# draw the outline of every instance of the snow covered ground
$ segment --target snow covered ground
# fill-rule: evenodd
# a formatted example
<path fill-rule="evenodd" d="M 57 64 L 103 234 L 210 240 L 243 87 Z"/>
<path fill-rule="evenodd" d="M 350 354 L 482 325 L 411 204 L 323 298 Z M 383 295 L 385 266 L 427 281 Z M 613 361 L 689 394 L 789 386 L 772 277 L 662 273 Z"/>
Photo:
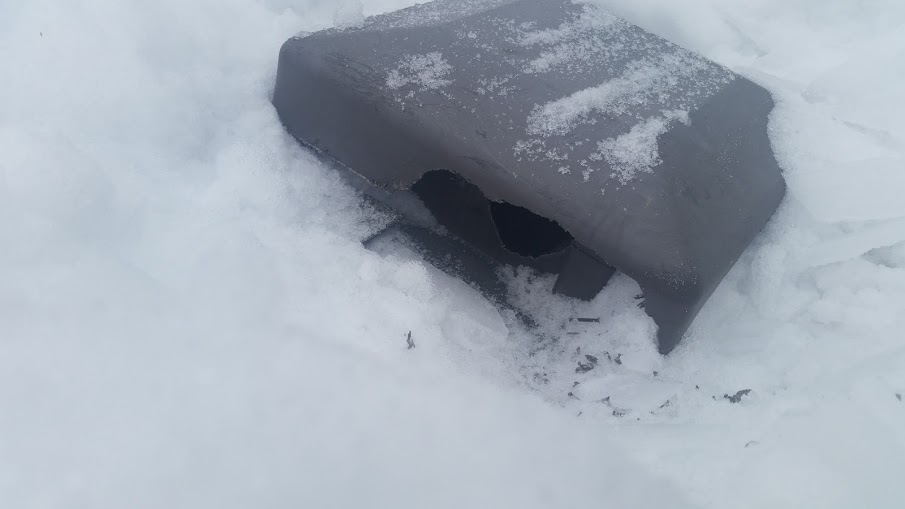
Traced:
<path fill-rule="evenodd" d="M 771 121 L 772 140 L 791 189 L 782 209 L 712 298 L 681 347 L 667 359 L 654 354 L 652 322 L 634 305 L 635 283 L 619 277 L 590 305 L 544 297 L 551 280 L 513 272 L 512 298 L 536 312 L 546 341 L 525 331 L 463 284 L 402 253 L 380 256 L 358 243 L 384 221 L 332 172 L 285 135 L 269 102 L 279 44 L 291 35 L 410 5 L 413 0 L 195 0 L 126 1 L 0 0 L 0 508 L 399 507 L 905 507 L 905 175 L 905 4 L 899 0 L 595 0 L 634 22 L 724 64 L 771 90 L 778 104 Z M 605 317 L 599 325 L 563 322 L 582 313 Z M 406 332 L 411 331 L 417 348 L 406 350 Z"/>

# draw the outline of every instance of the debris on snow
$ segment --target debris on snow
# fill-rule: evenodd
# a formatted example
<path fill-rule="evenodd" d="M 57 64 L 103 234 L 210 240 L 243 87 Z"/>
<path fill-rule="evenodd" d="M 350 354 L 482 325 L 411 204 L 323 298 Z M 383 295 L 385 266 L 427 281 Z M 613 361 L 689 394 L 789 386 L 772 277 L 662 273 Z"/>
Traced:
<path fill-rule="evenodd" d="M 734 404 L 740 402 L 744 396 L 747 396 L 752 391 L 749 389 L 743 389 L 730 396 L 729 394 L 723 394 L 723 398 L 728 400 L 729 402 Z"/>
<path fill-rule="evenodd" d="M 579 361 L 578 365 L 575 369 L 575 373 L 584 373 L 588 372 L 592 370 L 597 366 L 598 362 L 598 358 L 592 355 L 585 355 L 586 363 Z"/>

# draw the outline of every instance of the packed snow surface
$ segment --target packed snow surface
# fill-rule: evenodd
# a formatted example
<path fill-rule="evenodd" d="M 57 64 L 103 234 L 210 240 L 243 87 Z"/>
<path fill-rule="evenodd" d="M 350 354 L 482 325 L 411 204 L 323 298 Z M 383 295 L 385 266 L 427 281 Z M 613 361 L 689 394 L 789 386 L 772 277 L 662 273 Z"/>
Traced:
<path fill-rule="evenodd" d="M 405 250 L 378 256 L 359 243 L 386 222 L 338 176 L 285 134 L 269 102 L 280 43 L 299 32 L 361 24 L 361 17 L 412 5 L 414 0 L 215 0 L 179 1 L 0 1 L 0 472 L 0 508 L 503 507 L 902 508 L 905 502 L 905 239 L 905 4 L 898 0 L 598 0 L 618 15 L 721 63 L 772 91 L 777 104 L 769 130 L 790 194 L 771 223 L 718 289 L 678 351 L 664 359 L 656 354 L 653 323 L 638 305 L 636 283 L 618 275 L 593 303 L 550 297 L 551 279 L 514 268 L 506 272 L 512 303 L 535 317 L 534 329 Z M 603 141 L 602 153 L 632 170 L 657 160 L 650 143 L 664 126 L 645 118 L 626 137 Z M 536 35 L 554 46 L 535 69 L 560 66 L 557 52 L 594 51 L 559 45 L 569 34 L 553 30 Z M 445 80 L 431 56 L 429 65 L 402 62 L 399 79 Z M 488 3 L 470 0 L 459 8 L 475 10 Z"/>

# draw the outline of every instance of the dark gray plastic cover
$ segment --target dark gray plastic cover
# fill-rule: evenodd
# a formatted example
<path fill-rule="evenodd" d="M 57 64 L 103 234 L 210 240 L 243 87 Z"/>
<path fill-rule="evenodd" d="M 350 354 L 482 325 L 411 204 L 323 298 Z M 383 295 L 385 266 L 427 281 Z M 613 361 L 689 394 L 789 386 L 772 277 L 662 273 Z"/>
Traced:
<path fill-rule="evenodd" d="M 367 19 L 362 26 L 321 32 L 287 41 L 281 50 L 273 104 L 291 134 L 379 186 L 408 190 L 428 171 L 442 169 L 458 174 L 492 201 L 518 205 L 559 224 L 575 238 L 574 253 L 564 255 L 560 290 L 569 293 L 595 293 L 609 275 L 607 264 L 635 279 L 644 291 L 645 308 L 659 326 L 659 347 L 664 354 L 676 345 L 707 298 L 775 210 L 786 188 L 768 140 L 767 121 L 774 102 L 765 90 L 730 71 L 624 21 L 600 7 L 562 0 L 442 0 Z M 604 280 L 588 285 L 583 275 Z M 601 269 L 583 271 L 597 261 Z M 570 292 L 572 281 L 584 288 Z"/>

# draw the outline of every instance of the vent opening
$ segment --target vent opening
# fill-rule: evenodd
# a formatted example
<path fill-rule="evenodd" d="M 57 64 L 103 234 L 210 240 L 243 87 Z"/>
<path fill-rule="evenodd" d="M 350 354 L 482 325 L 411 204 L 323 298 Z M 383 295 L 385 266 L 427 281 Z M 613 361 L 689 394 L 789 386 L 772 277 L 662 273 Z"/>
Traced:
<path fill-rule="evenodd" d="M 524 257 L 536 258 L 563 251 L 573 240 L 572 236 L 555 222 L 534 213 L 525 208 L 504 202 L 492 202 L 486 198 L 478 187 L 456 174 L 442 169 L 425 173 L 412 187 L 413 192 L 421 199 L 439 223 L 453 234 L 489 254 L 497 257 L 508 258 L 504 253 L 508 252 Z"/>
<path fill-rule="evenodd" d="M 537 257 L 563 250 L 571 244 L 573 237 L 554 221 L 536 214 L 525 208 L 504 202 L 490 202 L 491 215 L 499 237 L 506 249 L 523 256 Z"/>

